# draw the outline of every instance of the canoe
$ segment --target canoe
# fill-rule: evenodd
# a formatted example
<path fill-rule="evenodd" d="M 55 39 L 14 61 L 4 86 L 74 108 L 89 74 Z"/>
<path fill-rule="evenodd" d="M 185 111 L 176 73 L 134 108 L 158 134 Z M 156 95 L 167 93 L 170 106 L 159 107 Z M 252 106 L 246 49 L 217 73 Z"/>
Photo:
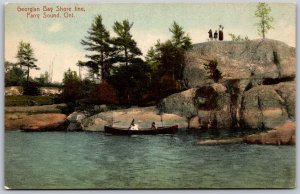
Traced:
<path fill-rule="evenodd" d="M 175 125 L 173 126 L 157 127 L 157 129 L 147 128 L 142 128 L 138 130 L 130 130 L 127 128 L 123 128 L 107 126 L 104 126 L 104 130 L 107 134 L 108 133 L 119 135 L 147 135 L 164 134 L 173 134 L 177 132 L 178 130 L 178 125 Z"/>

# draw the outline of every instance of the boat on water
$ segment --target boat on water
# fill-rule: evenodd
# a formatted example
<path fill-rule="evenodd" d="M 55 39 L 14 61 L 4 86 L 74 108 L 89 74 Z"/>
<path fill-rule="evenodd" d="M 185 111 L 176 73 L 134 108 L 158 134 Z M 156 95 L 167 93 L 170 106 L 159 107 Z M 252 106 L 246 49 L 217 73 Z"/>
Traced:
<path fill-rule="evenodd" d="M 107 126 L 104 126 L 104 130 L 106 134 L 107 133 L 119 135 L 146 135 L 165 134 L 173 134 L 177 132 L 178 130 L 178 125 L 175 125 L 173 126 L 157 127 L 156 129 L 150 128 L 141 128 L 138 130 L 131 130 L 128 128 L 123 128 Z"/>

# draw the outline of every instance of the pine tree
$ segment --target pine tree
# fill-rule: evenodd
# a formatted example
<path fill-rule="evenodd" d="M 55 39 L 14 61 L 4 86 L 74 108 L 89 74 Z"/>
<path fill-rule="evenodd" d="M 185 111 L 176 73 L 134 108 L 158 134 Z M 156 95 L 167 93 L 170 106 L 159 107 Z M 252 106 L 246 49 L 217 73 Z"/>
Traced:
<path fill-rule="evenodd" d="M 27 79 L 26 77 L 27 82 L 29 81 L 30 69 L 39 69 L 35 63 L 37 60 L 34 56 L 33 57 L 34 53 L 32 48 L 30 44 L 31 43 L 26 43 L 22 41 L 19 44 L 18 50 L 16 58 L 18 59 L 18 63 L 16 63 L 20 66 L 21 70 L 24 66 L 25 67 L 27 68 Z"/>
<path fill-rule="evenodd" d="M 112 48 L 110 44 L 110 35 L 108 31 L 106 29 L 102 22 L 102 17 L 101 15 L 97 15 L 94 20 L 92 24 L 90 29 L 86 32 L 89 34 L 85 38 L 85 40 L 81 40 L 81 44 L 86 47 L 85 50 L 93 52 L 93 54 L 91 55 L 87 55 L 85 56 L 91 60 L 81 64 L 82 66 L 86 66 L 90 69 L 92 69 L 92 73 L 93 72 L 100 77 L 101 81 L 105 80 L 108 72 L 109 70 L 112 52 Z"/>
<path fill-rule="evenodd" d="M 269 5 L 266 3 L 258 3 L 257 6 L 257 8 L 255 12 L 255 15 L 259 20 L 258 24 L 257 22 L 258 30 L 258 34 L 264 38 L 262 39 L 265 39 L 265 35 L 269 30 L 273 28 L 273 25 L 272 27 L 271 22 L 273 22 L 273 17 L 270 16 L 271 9 Z"/>
<path fill-rule="evenodd" d="M 137 56 L 142 55 L 142 54 L 141 50 L 137 47 L 137 44 L 130 33 L 130 31 L 134 23 L 130 23 L 128 20 L 124 20 L 121 22 L 116 21 L 114 24 L 113 29 L 117 36 L 116 38 L 113 38 L 113 44 L 114 44 L 118 54 L 114 57 L 116 57 L 116 61 L 115 62 L 122 64 L 126 63 L 125 64 L 126 67 L 132 63 L 136 60 Z"/>
<path fill-rule="evenodd" d="M 188 34 L 187 34 L 183 31 L 183 27 L 180 26 L 174 21 L 170 29 L 168 30 L 172 33 L 172 37 L 171 41 L 174 46 L 178 48 L 183 48 L 181 49 L 188 50 L 190 47 L 191 49 L 191 39 Z"/>

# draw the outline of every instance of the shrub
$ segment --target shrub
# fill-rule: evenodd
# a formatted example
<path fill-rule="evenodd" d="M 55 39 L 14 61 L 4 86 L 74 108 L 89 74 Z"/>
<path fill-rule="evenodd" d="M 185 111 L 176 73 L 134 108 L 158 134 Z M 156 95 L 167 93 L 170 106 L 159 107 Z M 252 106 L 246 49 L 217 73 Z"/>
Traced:
<path fill-rule="evenodd" d="M 218 70 L 217 65 L 218 67 L 218 62 L 215 60 L 211 60 L 213 61 L 209 61 L 209 64 L 204 64 L 204 67 L 207 71 L 209 75 L 209 78 L 214 80 L 214 82 L 218 83 L 218 82 L 222 77 L 222 73 Z"/>
<path fill-rule="evenodd" d="M 93 93 L 94 100 L 96 104 L 100 104 L 104 103 L 111 104 L 115 104 L 118 102 L 117 93 L 114 87 L 108 83 L 104 81 L 96 86 Z"/>
<path fill-rule="evenodd" d="M 23 95 L 34 96 L 40 95 L 40 93 L 41 93 L 37 83 L 32 81 L 28 81 L 24 83 L 23 86 Z"/>

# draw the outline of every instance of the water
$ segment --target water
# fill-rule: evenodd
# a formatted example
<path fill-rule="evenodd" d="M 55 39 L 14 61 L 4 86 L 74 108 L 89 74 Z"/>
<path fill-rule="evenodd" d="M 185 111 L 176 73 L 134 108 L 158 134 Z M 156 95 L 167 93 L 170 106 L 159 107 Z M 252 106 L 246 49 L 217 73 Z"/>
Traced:
<path fill-rule="evenodd" d="M 198 135 L 182 133 L 174 135 L 136 136 L 114 136 L 101 133 L 77 132 L 58 132 L 26 133 L 18 131 L 12 132 L 5 132 L 5 186 L 16 189 L 92 189 L 123 188 L 204 188 L 287 188 L 294 187 L 295 181 L 295 146 L 232 145 L 208 146 L 196 145 L 195 142 L 200 139 Z"/>

